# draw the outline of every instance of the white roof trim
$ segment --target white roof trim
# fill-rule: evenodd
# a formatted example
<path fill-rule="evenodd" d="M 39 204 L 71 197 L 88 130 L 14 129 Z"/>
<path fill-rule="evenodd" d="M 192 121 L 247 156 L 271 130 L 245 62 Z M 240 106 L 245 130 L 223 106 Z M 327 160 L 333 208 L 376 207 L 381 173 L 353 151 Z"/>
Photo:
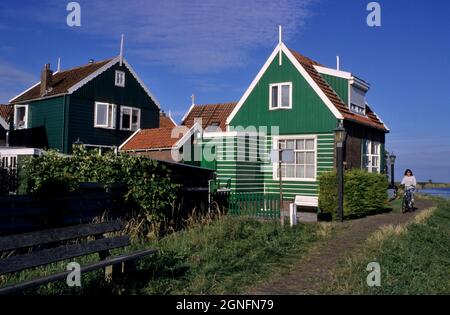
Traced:
<path fill-rule="evenodd" d="M 128 138 L 119 146 L 119 151 L 123 149 L 121 148 L 128 143 L 135 135 L 141 131 L 140 127 L 138 130 L 137 130 Z"/>
<path fill-rule="evenodd" d="M 277 45 L 270 56 L 240 100 L 235 108 L 226 121 L 228 127 L 232 120 L 241 108 L 246 100 L 270 65 L 274 59 L 281 50 L 288 58 L 315 91 L 337 119 L 342 119 L 344 118 L 341 114 L 324 93 L 311 77 L 301 65 L 285 45 L 283 42 L 281 45 Z"/>
<path fill-rule="evenodd" d="M 150 90 L 140 78 L 129 63 L 128 63 L 126 59 L 122 59 L 124 64 L 144 89 L 149 96 L 154 102 L 158 107 L 160 110 L 161 108 L 161 106 L 159 102 Z"/>
<path fill-rule="evenodd" d="M 371 110 L 373 113 L 383 125 L 389 133 L 390 131 L 390 129 L 379 116 L 372 108 L 368 102 L 366 102 L 366 106 L 369 106 Z"/>
<path fill-rule="evenodd" d="M 41 82 L 40 81 L 38 82 L 26 90 L 14 97 L 10 100 L 9 99 L 9 103 L 12 103 L 13 101 L 29 91 L 39 85 L 40 85 Z"/>
<path fill-rule="evenodd" d="M 172 122 L 175 126 L 179 126 L 178 125 L 172 117 L 171 114 L 171 113 L 169 110 L 168 116 Z"/>
<path fill-rule="evenodd" d="M 173 148 L 177 149 L 181 147 L 195 132 L 196 130 L 201 131 L 202 127 L 201 126 L 197 121 L 182 138 L 177 141 Z M 182 126 L 177 126 L 180 127 L 184 127 Z M 175 128 L 177 128 L 176 126 Z"/>
<path fill-rule="evenodd" d="M 183 124 L 185 120 L 189 115 L 192 110 L 196 105 L 194 104 L 192 104 L 187 112 L 183 117 L 181 121 L 182 125 Z"/>
<path fill-rule="evenodd" d="M 68 90 L 68 94 L 71 94 L 92 80 L 119 62 L 120 62 L 120 57 L 116 57 L 105 65 L 94 72 L 70 88 Z M 149 96 L 160 109 L 161 107 L 159 101 L 157 100 L 137 74 L 128 62 L 124 58 L 124 64 L 130 72 L 143 88 Z"/>
<path fill-rule="evenodd" d="M 350 84 L 353 85 L 358 88 L 366 92 L 370 89 L 370 84 L 354 76 L 352 76 L 352 77 L 350 80 Z"/>
<path fill-rule="evenodd" d="M 95 78 L 99 75 L 107 70 L 119 61 L 119 60 L 118 56 L 105 65 L 89 75 L 68 89 L 68 94 L 71 94 L 89 82 Z"/>
<path fill-rule="evenodd" d="M 319 73 L 323 74 L 330 75 L 346 79 L 350 79 L 352 78 L 352 74 L 348 72 L 346 72 L 339 70 L 334 69 L 320 66 L 315 65 L 314 67 Z"/>
<path fill-rule="evenodd" d="M 270 65 L 279 52 L 281 45 L 278 44 L 271 54 L 250 85 L 244 94 L 241 98 L 236 106 L 229 116 L 226 121 L 227 127 L 228 129 L 228 126 L 231 122 L 232 120 L 239 111 L 248 97 L 256 86 L 259 81 Z"/>
<path fill-rule="evenodd" d="M 337 119 L 341 119 L 345 118 L 342 115 L 322 90 L 293 55 L 287 47 L 283 44 L 282 45 L 282 50 L 297 69 L 307 81 L 334 115 Z"/>
<path fill-rule="evenodd" d="M 6 120 L 2 117 L 0 115 L 0 124 L 5 130 L 9 130 L 9 125 Z"/>

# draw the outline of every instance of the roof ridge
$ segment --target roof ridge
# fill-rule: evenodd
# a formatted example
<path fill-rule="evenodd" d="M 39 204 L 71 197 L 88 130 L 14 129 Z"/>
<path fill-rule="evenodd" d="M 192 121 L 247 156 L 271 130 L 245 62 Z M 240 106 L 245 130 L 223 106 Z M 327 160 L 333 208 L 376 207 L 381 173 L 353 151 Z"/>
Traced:
<path fill-rule="evenodd" d="M 220 106 L 227 105 L 237 104 L 239 102 L 222 102 L 224 103 L 219 103 L 203 104 L 196 104 L 193 106 L 197 107 L 201 107 L 214 106 L 218 106 L 216 105 Z"/>
<path fill-rule="evenodd" d="M 97 65 L 101 63 L 106 63 L 110 62 L 116 58 L 118 57 L 111 57 L 113 58 L 103 59 L 105 60 L 96 61 L 92 63 L 89 63 L 84 65 L 78 66 L 61 71 L 53 73 L 53 75 L 57 74 L 61 74 L 67 72 L 76 70 L 88 67 L 93 65 Z"/>

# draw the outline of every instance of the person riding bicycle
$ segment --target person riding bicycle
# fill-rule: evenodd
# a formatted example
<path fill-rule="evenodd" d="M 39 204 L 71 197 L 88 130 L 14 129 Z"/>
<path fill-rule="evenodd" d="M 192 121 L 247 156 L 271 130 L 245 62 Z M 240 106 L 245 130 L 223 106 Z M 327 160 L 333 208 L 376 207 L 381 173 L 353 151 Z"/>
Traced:
<path fill-rule="evenodd" d="M 401 182 L 401 186 L 402 184 L 405 188 L 405 194 L 408 193 L 410 193 L 412 205 L 414 202 L 414 196 L 415 188 L 417 184 L 415 176 L 414 176 L 412 171 L 409 169 L 407 169 L 404 174 L 404 176 Z"/>

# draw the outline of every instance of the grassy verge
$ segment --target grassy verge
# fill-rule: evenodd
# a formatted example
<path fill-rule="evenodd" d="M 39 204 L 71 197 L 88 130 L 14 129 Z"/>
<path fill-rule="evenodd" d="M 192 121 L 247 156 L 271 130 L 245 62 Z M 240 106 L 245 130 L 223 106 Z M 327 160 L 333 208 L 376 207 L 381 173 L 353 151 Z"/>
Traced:
<path fill-rule="evenodd" d="M 353 255 L 341 269 L 336 272 L 333 283 L 323 289 L 323 293 L 344 294 L 450 294 L 450 202 L 441 200 L 436 208 L 425 210 L 416 216 L 412 222 L 403 226 L 388 226 L 370 236 L 364 247 Z M 378 262 L 381 267 L 381 287 L 367 287 L 366 278 L 369 273 L 366 268 L 369 262 Z"/>
<path fill-rule="evenodd" d="M 290 266 L 305 254 L 312 245 L 317 241 L 331 236 L 333 229 L 331 224 L 324 223 L 310 224 L 301 224 L 294 228 L 281 228 L 278 224 L 261 222 L 243 218 L 225 217 L 206 225 L 197 225 L 187 230 L 167 236 L 157 241 L 135 244 L 129 249 L 158 248 L 160 253 L 155 257 L 143 259 L 140 264 L 138 272 L 116 279 L 112 282 L 106 282 L 101 271 L 83 275 L 83 285 L 81 289 L 70 289 L 63 283 L 50 284 L 30 293 L 49 294 L 232 294 L 244 292 L 246 288 L 275 274 L 289 270 Z M 8 283 L 64 269 L 65 264 L 61 263 L 16 275 L 12 278 L 3 279 Z M 83 258 L 80 262 L 84 264 L 94 261 L 97 257 L 93 255 Z"/>

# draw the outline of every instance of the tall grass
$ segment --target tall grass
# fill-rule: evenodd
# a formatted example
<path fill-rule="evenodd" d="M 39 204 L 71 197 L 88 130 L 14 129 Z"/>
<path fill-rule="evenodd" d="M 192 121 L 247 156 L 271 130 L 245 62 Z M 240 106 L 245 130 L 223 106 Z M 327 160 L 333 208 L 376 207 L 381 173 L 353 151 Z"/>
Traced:
<path fill-rule="evenodd" d="M 48 285 L 26 293 L 36 294 L 235 294 L 245 292 L 247 288 L 273 275 L 287 271 L 309 250 L 316 241 L 331 237 L 334 225 L 328 223 L 322 224 L 302 224 L 293 228 L 281 227 L 278 223 L 259 221 L 248 218 L 224 216 L 219 212 L 196 217 L 195 213 L 185 222 L 187 229 L 172 233 L 158 239 L 135 239 L 132 246 L 124 250 L 115 250 L 115 254 L 147 248 L 157 248 L 160 252 L 154 257 L 149 257 L 141 260 L 137 271 L 116 278 L 112 281 L 106 281 L 102 271 L 94 272 L 83 276 L 83 286 L 78 289 L 70 289 L 62 282 Z M 21 273 L 4 279 L 4 283 L 12 283 L 37 276 L 64 270 L 67 262 L 63 262 Z M 90 255 L 77 260 L 83 265 L 98 260 L 97 255 Z"/>
<path fill-rule="evenodd" d="M 353 255 L 340 270 L 336 272 L 333 283 L 323 289 L 323 293 L 352 294 L 450 294 L 450 201 L 440 201 L 438 207 L 425 210 L 416 216 L 413 221 L 406 225 L 400 226 L 388 226 L 370 236 L 363 249 Z M 369 262 L 378 262 L 381 267 L 381 287 L 368 287 L 366 281 L 367 274 L 366 267 Z"/>

